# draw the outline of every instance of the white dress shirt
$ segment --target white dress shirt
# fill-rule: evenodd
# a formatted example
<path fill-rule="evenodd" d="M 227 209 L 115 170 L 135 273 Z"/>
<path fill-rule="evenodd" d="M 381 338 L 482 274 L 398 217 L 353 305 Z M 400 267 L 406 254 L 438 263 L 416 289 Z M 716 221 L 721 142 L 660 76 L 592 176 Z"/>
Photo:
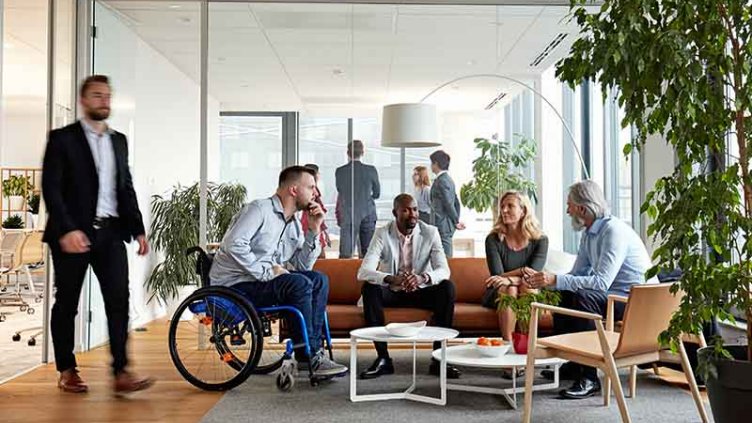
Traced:
<path fill-rule="evenodd" d="M 84 120 L 80 120 L 86 137 L 91 150 L 98 176 L 99 186 L 96 213 L 97 217 L 118 217 L 117 204 L 116 179 L 117 175 L 114 151 L 111 136 L 113 132 L 108 126 L 101 135 Z"/>

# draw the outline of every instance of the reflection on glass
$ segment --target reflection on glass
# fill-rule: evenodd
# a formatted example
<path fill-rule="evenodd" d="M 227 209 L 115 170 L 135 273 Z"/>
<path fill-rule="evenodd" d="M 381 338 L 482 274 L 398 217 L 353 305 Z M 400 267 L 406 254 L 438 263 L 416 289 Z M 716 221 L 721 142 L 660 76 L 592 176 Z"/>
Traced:
<path fill-rule="evenodd" d="M 236 116 L 220 115 L 220 182 L 239 182 L 246 187 L 249 199 L 267 197 L 273 193 L 277 185 L 277 178 L 269 175 L 278 175 L 282 169 L 282 116 Z"/>

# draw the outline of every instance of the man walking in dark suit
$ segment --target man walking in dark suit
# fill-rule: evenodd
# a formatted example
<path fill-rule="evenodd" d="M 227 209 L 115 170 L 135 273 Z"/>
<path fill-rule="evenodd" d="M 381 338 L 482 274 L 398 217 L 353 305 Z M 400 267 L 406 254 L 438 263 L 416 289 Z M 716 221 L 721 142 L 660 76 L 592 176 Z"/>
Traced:
<path fill-rule="evenodd" d="M 66 392 L 83 393 L 89 389 L 79 375 L 74 354 L 74 321 L 77 311 L 84 278 L 90 264 L 99 281 L 107 317 L 115 392 L 121 394 L 142 390 L 152 386 L 153 380 L 149 378 L 139 378 L 127 370 L 126 344 L 128 335 L 129 311 L 128 263 L 124 243 L 134 239 L 139 243 L 138 255 L 146 255 L 149 248 L 128 165 L 128 150 L 126 136 L 109 128 L 105 122 L 110 113 L 111 90 L 107 76 L 91 75 L 81 84 L 80 101 L 84 117 L 76 123 L 50 132 L 43 163 L 43 194 L 49 215 L 44 237 L 51 251 L 55 272 L 55 300 L 51 315 L 51 330 L 57 370 L 61 373 L 57 386 Z"/>
<path fill-rule="evenodd" d="M 348 145 L 347 152 L 349 163 L 338 168 L 335 173 L 336 186 L 338 193 L 337 206 L 338 212 L 338 223 L 340 227 L 340 251 L 339 258 L 352 258 L 356 235 L 359 239 L 359 256 L 364 257 L 374 233 L 377 217 L 375 204 L 374 200 L 380 198 L 380 185 L 377 169 L 373 166 L 364 164 L 360 161 L 364 153 L 364 146 L 362 141 L 354 140 Z"/>
<path fill-rule="evenodd" d="M 430 191 L 432 214 L 431 213 L 433 223 L 438 229 L 444 251 L 447 257 L 451 258 L 453 254 L 452 239 L 454 234 L 457 229 L 464 229 L 464 225 L 460 223 L 459 219 L 460 213 L 460 204 L 457 196 L 454 182 L 447 172 L 450 164 L 450 156 L 442 150 L 438 150 L 429 156 L 433 173 L 437 175 L 432 186 Z"/>

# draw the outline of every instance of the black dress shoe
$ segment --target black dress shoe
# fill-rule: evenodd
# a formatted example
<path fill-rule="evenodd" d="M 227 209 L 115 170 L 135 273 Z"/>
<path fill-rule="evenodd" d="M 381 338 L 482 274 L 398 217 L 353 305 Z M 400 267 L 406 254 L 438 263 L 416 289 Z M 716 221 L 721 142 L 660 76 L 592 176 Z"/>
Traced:
<path fill-rule="evenodd" d="M 378 377 L 382 375 L 393 374 L 394 370 L 393 364 L 391 358 L 377 358 L 368 369 L 360 373 L 360 379 L 373 379 Z"/>
<path fill-rule="evenodd" d="M 568 399 L 584 399 L 600 393 L 601 391 L 600 381 L 587 378 L 581 378 L 574 383 L 569 389 L 563 390 L 559 393 L 561 398 Z"/>
<path fill-rule="evenodd" d="M 457 368 L 451 365 L 447 364 L 446 367 L 446 377 L 449 379 L 457 379 L 461 376 L 461 371 Z M 431 363 L 429 367 L 429 374 L 436 376 L 440 376 L 440 362 L 432 359 Z"/>
<path fill-rule="evenodd" d="M 568 362 L 562 365 L 559 369 L 559 378 L 562 380 L 578 380 L 581 376 L 581 367 L 579 364 Z M 549 380 L 554 380 L 554 370 L 541 370 L 541 376 Z"/>

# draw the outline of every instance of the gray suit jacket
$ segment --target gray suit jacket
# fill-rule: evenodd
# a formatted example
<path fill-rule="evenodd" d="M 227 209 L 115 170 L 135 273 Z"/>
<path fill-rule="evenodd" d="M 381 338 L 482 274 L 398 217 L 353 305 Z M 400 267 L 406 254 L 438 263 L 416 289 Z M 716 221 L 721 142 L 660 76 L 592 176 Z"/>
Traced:
<path fill-rule="evenodd" d="M 377 229 L 371 242 L 357 275 L 358 280 L 367 281 L 374 284 L 387 286 L 383 279 L 387 276 L 397 274 L 399 268 L 400 250 L 400 245 L 396 222 L 392 221 L 387 225 Z M 413 232 L 412 247 L 412 260 L 414 273 L 419 274 L 427 273 L 431 280 L 431 284 L 438 284 L 450 277 L 450 271 L 437 228 L 420 221 Z M 422 284 L 421 288 L 427 286 Z"/>
<path fill-rule="evenodd" d="M 460 203 L 456 193 L 455 185 L 448 173 L 444 173 L 435 179 L 431 189 L 431 198 L 432 220 L 439 230 L 443 232 L 449 232 L 453 231 L 460 218 Z"/>
<path fill-rule="evenodd" d="M 364 164 L 359 161 L 352 161 L 336 169 L 335 176 L 336 187 L 338 192 L 338 205 L 341 215 L 341 220 L 338 224 L 352 220 L 359 221 L 363 218 L 371 215 L 376 216 L 376 209 L 374 200 L 380 198 L 380 186 L 378 172 L 374 166 Z"/>

